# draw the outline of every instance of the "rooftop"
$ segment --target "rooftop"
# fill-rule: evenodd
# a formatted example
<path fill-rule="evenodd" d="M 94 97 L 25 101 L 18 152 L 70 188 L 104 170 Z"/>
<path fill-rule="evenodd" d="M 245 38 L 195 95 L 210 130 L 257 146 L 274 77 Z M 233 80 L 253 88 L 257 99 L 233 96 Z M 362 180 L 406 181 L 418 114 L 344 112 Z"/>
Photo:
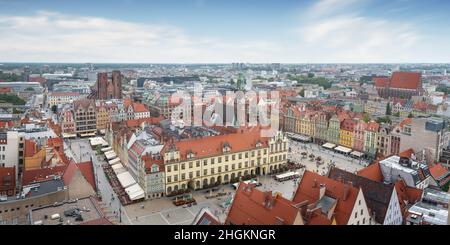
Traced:
<path fill-rule="evenodd" d="M 107 225 L 111 225 L 112 223 L 106 219 L 97 202 L 93 197 L 89 197 L 80 199 L 43 207 L 32 210 L 30 219 L 32 224 L 53 225 L 79 225 L 84 224 Z"/>

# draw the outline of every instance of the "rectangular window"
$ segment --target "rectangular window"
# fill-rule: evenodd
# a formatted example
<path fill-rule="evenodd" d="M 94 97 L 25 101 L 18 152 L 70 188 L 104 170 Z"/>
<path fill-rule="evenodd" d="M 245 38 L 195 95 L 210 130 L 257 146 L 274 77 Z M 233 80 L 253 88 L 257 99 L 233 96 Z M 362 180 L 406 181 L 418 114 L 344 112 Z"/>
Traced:
<path fill-rule="evenodd" d="M 184 180 L 185 180 L 185 176 L 184 172 L 181 176 L 181 179 Z"/>
<path fill-rule="evenodd" d="M 167 172 L 171 172 L 171 166 L 167 166 Z"/>
<path fill-rule="evenodd" d="M 218 157 L 218 163 L 221 163 L 222 161 L 222 157 Z"/>
<path fill-rule="evenodd" d="M 238 158 L 241 159 L 242 159 L 242 153 L 239 153 Z"/>
<path fill-rule="evenodd" d="M 226 163 L 229 159 L 229 157 L 227 156 L 225 156 L 225 161 Z"/>
<path fill-rule="evenodd" d="M 218 173 L 221 173 L 221 166 L 219 166 L 218 169 Z"/>
<path fill-rule="evenodd" d="M 214 174 L 214 168 L 211 168 L 211 172 L 210 170 L 211 174 Z"/>
<path fill-rule="evenodd" d="M 185 164 L 183 162 L 181 165 L 181 169 L 184 170 L 185 168 Z"/>
<path fill-rule="evenodd" d="M 203 162 L 204 166 L 207 166 L 207 160 L 204 160 Z"/>
<path fill-rule="evenodd" d="M 215 164 L 215 158 L 211 158 L 211 164 Z"/>
<path fill-rule="evenodd" d="M 235 155 L 233 153 L 232 158 L 233 162 L 235 159 Z"/>
<path fill-rule="evenodd" d="M 207 169 L 204 169 L 204 175 L 207 175 Z"/>
<path fill-rule="evenodd" d="M 189 168 L 193 168 L 193 162 L 189 162 Z"/>
<path fill-rule="evenodd" d="M 178 171 L 178 165 L 174 165 L 174 171 Z"/>
<path fill-rule="evenodd" d="M 227 164 L 225 167 L 225 171 L 226 173 L 229 169 Z"/>
<path fill-rule="evenodd" d="M 196 167 L 200 167 L 200 161 L 196 161 Z"/>
<path fill-rule="evenodd" d="M 171 181 L 171 176 L 168 176 L 167 179 L 167 183 L 170 183 Z"/>
<path fill-rule="evenodd" d="M 196 171 L 196 177 L 199 177 L 200 175 L 200 170 Z"/>
<path fill-rule="evenodd" d="M 255 155 L 255 151 L 252 151 L 251 153 L 251 157 L 254 157 Z"/>
<path fill-rule="evenodd" d="M 192 179 L 193 177 L 193 172 L 189 172 L 189 178 Z"/>
<path fill-rule="evenodd" d="M 245 152 L 245 158 L 248 158 L 248 152 Z"/>
<path fill-rule="evenodd" d="M 241 169 L 242 167 L 242 163 L 240 163 L 242 162 L 238 163 L 238 168 Z"/>
<path fill-rule="evenodd" d="M 232 164 L 232 170 L 235 170 L 235 164 Z"/>
<path fill-rule="evenodd" d="M 174 177 L 174 181 L 177 182 L 178 180 L 178 175 L 175 175 Z"/>

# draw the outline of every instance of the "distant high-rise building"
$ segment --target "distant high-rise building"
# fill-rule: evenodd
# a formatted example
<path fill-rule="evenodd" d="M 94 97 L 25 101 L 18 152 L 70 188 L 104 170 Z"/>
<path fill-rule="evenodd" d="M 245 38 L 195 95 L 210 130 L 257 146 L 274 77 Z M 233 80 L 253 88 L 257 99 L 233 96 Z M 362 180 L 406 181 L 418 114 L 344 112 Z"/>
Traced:
<path fill-rule="evenodd" d="M 109 77 L 107 73 L 98 73 L 97 80 L 97 99 L 103 100 L 110 99 L 122 99 L 122 86 L 121 75 L 120 71 L 113 71 L 111 80 L 107 78 Z"/>

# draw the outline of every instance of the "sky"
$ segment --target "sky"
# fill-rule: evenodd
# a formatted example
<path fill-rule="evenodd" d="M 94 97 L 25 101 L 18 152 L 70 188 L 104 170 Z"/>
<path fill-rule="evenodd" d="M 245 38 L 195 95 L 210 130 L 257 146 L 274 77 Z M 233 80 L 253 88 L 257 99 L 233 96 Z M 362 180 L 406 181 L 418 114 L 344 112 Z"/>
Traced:
<path fill-rule="evenodd" d="M 83 62 L 102 63 L 230 63 L 235 62 L 268 63 L 450 63 L 450 1 L 432 0 L 232 0 L 86 0 L 0 0 L 0 62 Z"/>

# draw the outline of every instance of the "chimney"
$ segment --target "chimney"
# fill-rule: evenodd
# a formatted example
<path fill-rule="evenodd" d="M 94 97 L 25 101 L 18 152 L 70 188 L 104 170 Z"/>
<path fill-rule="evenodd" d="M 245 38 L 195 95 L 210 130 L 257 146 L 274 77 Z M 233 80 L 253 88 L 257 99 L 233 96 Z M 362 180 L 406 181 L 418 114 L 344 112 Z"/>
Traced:
<path fill-rule="evenodd" d="M 347 183 L 344 184 L 343 197 L 343 201 L 347 201 L 346 200 L 348 197 L 350 187 L 351 186 Z"/>
<path fill-rule="evenodd" d="M 326 189 L 326 185 L 324 184 L 320 184 L 320 193 L 319 200 L 322 199 L 322 198 L 325 194 Z"/>

